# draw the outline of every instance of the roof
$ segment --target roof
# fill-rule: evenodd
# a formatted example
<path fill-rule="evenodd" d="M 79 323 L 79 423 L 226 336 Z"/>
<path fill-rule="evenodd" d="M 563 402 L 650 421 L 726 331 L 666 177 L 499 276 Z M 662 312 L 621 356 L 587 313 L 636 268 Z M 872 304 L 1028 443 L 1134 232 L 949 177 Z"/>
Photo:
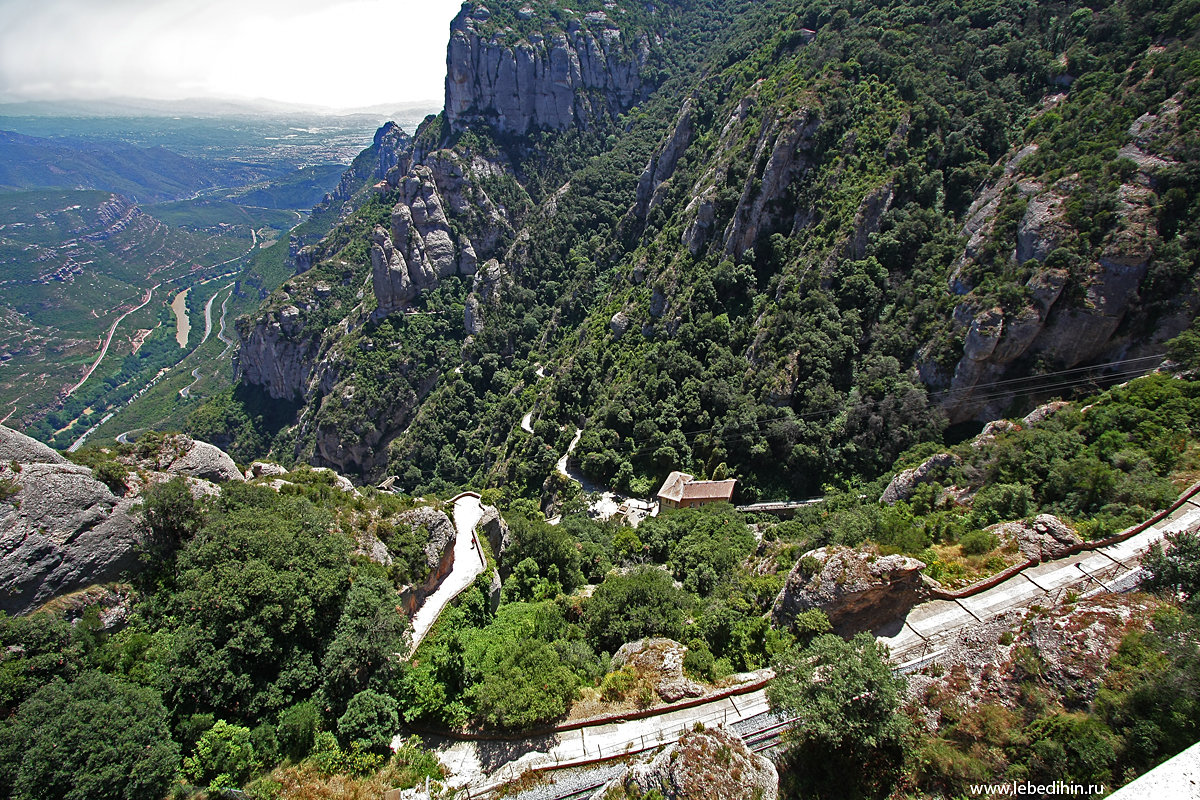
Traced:
<path fill-rule="evenodd" d="M 674 470 L 667 478 L 658 492 L 658 498 L 679 503 L 685 500 L 730 500 L 736 483 L 736 479 L 731 479 L 719 481 L 697 481 L 692 475 Z"/>

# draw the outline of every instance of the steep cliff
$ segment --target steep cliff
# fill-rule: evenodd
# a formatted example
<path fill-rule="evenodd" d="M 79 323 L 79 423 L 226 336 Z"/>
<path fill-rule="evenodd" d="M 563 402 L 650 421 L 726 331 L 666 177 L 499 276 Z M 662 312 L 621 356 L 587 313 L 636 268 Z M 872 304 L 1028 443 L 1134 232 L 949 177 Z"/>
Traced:
<path fill-rule="evenodd" d="M 447 59 L 445 115 L 453 131 L 461 131 L 473 123 L 487 124 L 503 135 L 521 135 L 537 130 L 562 130 L 575 126 L 587 128 L 599 117 L 612 119 L 646 96 L 641 73 L 649 61 L 652 40 L 647 32 L 622 28 L 622 19 L 638 6 L 628 2 L 606 4 L 606 9 L 582 13 L 547 2 L 529 2 L 518 10 L 511 24 L 498 25 L 492 11 L 480 4 L 465 4 L 452 23 Z"/>

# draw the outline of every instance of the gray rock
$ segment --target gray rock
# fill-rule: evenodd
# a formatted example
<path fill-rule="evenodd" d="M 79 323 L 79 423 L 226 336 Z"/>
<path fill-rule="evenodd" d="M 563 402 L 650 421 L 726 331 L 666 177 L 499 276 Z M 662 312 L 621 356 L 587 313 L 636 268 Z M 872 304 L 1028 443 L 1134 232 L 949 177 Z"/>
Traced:
<path fill-rule="evenodd" d="M 914 493 L 917 486 L 931 481 L 945 474 L 946 470 L 960 463 L 960 459 L 953 454 L 944 453 L 934 455 L 914 468 L 902 471 L 895 476 L 885 489 L 880 498 L 880 502 L 893 505 L 897 502 L 909 499 Z"/>
<path fill-rule="evenodd" d="M 687 731 L 674 743 L 648 761 L 644 759 L 635 763 L 592 795 L 590 800 L 603 800 L 609 797 L 640 797 L 654 790 L 668 800 L 777 800 L 779 789 L 779 776 L 774 764 L 768 759 L 752 752 L 738 734 L 725 727 Z"/>
<path fill-rule="evenodd" d="M 259 477 L 277 477 L 287 474 L 288 469 L 280 465 L 272 463 L 260 461 L 254 461 L 249 466 L 244 474 L 245 479 L 248 480 Z"/>
<path fill-rule="evenodd" d="M 511 542 L 511 532 L 497 509 L 492 506 L 484 506 L 483 513 L 478 523 L 477 527 L 488 540 L 494 557 L 498 560 L 503 556 Z"/>
<path fill-rule="evenodd" d="M 619 31 L 597 18 L 586 27 L 570 22 L 566 29 L 518 40 L 480 32 L 481 10 L 466 4 L 452 22 L 447 57 L 445 114 L 453 130 L 463 130 L 471 121 L 480 120 L 502 133 L 521 135 L 536 129 L 563 130 L 573 126 L 587 128 L 597 116 L 615 117 L 642 97 L 641 69 L 650 57 L 650 44 L 646 38 L 625 45 Z M 601 29 L 598 36 L 590 27 Z"/>
<path fill-rule="evenodd" d="M 618 340 L 625 334 L 629 327 L 630 321 L 627 315 L 623 312 L 617 312 L 610 320 L 609 326 L 614 338 Z"/>
<path fill-rule="evenodd" d="M 1081 544 L 1082 540 L 1071 527 L 1054 515 L 1040 514 L 1030 522 L 1022 521 L 1004 522 L 985 529 L 995 534 L 1004 545 L 1015 544 L 1024 556 L 1039 561 L 1045 561 L 1055 559 L 1067 554 L 1075 546 Z"/>
<path fill-rule="evenodd" d="M 0 609 L 9 613 L 28 613 L 56 596 L 101 583 L 116 581 L 141 568 L 138 555 L 151 534 L 137 510 L 140 498 L 119 498 L 93 477 L 90 469 L 73 464 L 21 463 L 19 473 L 13 470 L 10 462 L 0 463 L 0 480 L 14 480 L 19 491 L 6 501 L 0 501 Z"/>
<path fill-rule="evenodd" d="M 771 612 L 773 622 L 782 628 L 792 625 L 797 615 L 811 609 L 818 609 L 827 614 L 836 634 L 848 636 L 861 631 L 879 631 L 897 629 L 909 609 L 927 597 L 927 590 L 920 571 L 927 565 L 916 559 L 899 555 L 882 556 L 872 547 L 853 549 L 840 546 L 830 546 L 807 552 L 795 565 L 776 599 Z"/>
<path fill-rule="evenodd" d="M 68 463 L 66 458 L 48 446 L 19 432 L 4 426 L 0 424 L 0 462 L 63 464 Z"/>
<path fill-rule="evenodd" d="M 700 697 L 704 692 L 704 687 L 686 676 L 683 670 L 683 664 L 688 648 L 680 643 L 667 638 L 646 638 L 622 645 L 612 659 L 613 669 L 619 669 L 627 665 L 632 667 L 651 682 L 655 691 L 664 702 L 673 703 L 687 697 Z"/>
<path fill-rule="evenodd" d="M 1030 427 L 1038 425 L 1064 408 L 1068 407 L 1071 403 L 1064 401 L 1052 401 L 1038 407 L 1025 416 L 1022 421 L 1023 426 Z"/>
<path fill-rule="evenodd" d="M 165 440 L 156 459 L 156 468 L 162 471 L 209 480 L 216 482 L 237 481 L 244 481 L 245 478 L 231 457 L 223 451 L 213 445 L 192 439 L 182 434 L 178 434 Z"/>
<path fill-rule="evenodd" d="M 429 507 L 420 507 L 399 514 L 389 522 L 396 527 L 409 527 L 419 538 L 424 540 L 425 565 L 429 571 L 426 579 L 419 584 L 402 587 L 401 600 L 408 614 L 413 614 L 436 589 L 453 568 L 454 556 L 455 527 L 445 513 Z"/>

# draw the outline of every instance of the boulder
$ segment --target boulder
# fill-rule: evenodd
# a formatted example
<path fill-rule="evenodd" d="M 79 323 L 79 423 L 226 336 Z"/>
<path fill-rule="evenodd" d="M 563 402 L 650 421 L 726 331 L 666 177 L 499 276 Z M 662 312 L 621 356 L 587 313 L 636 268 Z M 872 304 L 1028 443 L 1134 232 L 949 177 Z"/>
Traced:
<path fill-rule="evenodd" d="M 186 435 L 178 434 L 165 439 L 156 459 L 155 466 L 158 470 L 217 482 L 236 481 L 244 481 L 245 478 L 231 457 L 220 449 L 210 444 L 192 439 Z"/>
<path fill-rule="evenodd" d="M 106 485 L 95 480 L 89 468 L 72 464 L 20 463 L 17 472 L 11 462 L 0 463 L 0 481 L 12 481 L 17 492 L 0 503 L 0 610 L 10 613 L 28 613 L 54 597 L 100 583 L 115 581 L 141 568 L 138 554 L 149 539 L 150 532 L 139 512 L 140 497 L 117 497 Z"/>
<path fill-rule="evenodd" d="M 244 473 L 245 480 L 249 480 L 260 477 L 277 477 L 287 474 L 289 470 L 281 465 L 259 461 L 253 461 Z"/>
<path fill-rule="evenodd" d="M 610 320 L 609 326 L 614 339 L 619 340 L 629 328 L 630 321 L 627 315 L 623 312 L 617 312 Z"/>
<path fill-rule="evenodd" d="M 640 674 L 651 681 L 655 691 L 664 702 L 673 703 L 685 697 L 698 697 L 704 693 L 704 686 L 685 676 L 683 669 L 683 662 L 688 648 L 678 642 L 664 638 L 648 638 L 622 645 L 612 659 L 612 667 L 617 670 L 626 665 L 633 667 Z"/>
<path fill-rule="evenodd" d="M 1036 408 L 1023 418 L 1022 423 L 1024 427 L 1031 427 L 1039 424 L 1071 404 L 1065 401 L 1054 401 L 1042 405 Z"/>
<path fill-rule="evenodd" d="M 419 507 L 395 516 L 390 521 L 394 527 L 408 526 L 421 539 L 425 540 L 424 551 L 427 576 L 421 583 L 402 587 L 401 600 L 407 613 L 411 615 L 437 588 L 453 568 L 456 530 L 451 520 L 442 512 L 430 507 Z"/>
<path fill-rule="evenodd" d="M 1015 544 L 1024 556 L 1039 561 L 1051 560 L 1067 554 L 1073 547 L 1082 543 L 1082 539 L 1064 522 L 1056 516 L 1042 513 L 1031 521 L 1017 521 L 1001 523 L 991 526 L 987 530 L 995 534 L 1003 544 Z"/>
<path fill-rule="evenodd" d="M 914 468 L 902 471 L 893 478 L 880 497 L 880 502 L 893 505 L 897 502 L 909 499 L 914 493 L 918 485 L 930 482 L 944 475 L 945 471 L 961 462 L 954 454 L 942 453 L 933 456 Z"/>
<path fill-rule="evenodd" d="M 999 419 L 987 423 L 982 431 L 971 441 L 971 447 L 975 449 L 981 448 L 995 441 L 998 436 L 1004 433 L 1019 429 L 1019 426 L 1005 419 Z"/>
<path fill-rule="evenodd" d="M 489 543 L 494 557 L 499 561 L 511 542 L 511 535 L 507 525 L 496 508 L 492 506 L 484 506 L 483 513 L 477 525 L 478 529 L 482 531 Z"/>
<path fill-rule="evenodd" d="M 0 462 L 60 464 L 68 463 L 66 458 L 48 446 L 19 432 L 4 426 L 0 424 Z"/>
<path fill-rule="evenodd" d="M 771 613 L 773 622 L 780 627 L 790 627 L 798 614 L 811 609 L 821 610 L 828 616 L 835 632 L 844 636 L 867 630 L 874 632 L 890 628 L 903 619 L 909 610 L 928 596 L 921 570 L 927 565 L 917 559 L 900 555 L 881 556 L 873 546 L 856 549 L 831 545 L 808 552 L 795 565 L 776 599 Z"/>
<path fill-rule="evenodd" d="M 611 797 L 641 797 L 655 790 L 668 800 L 774 800 L 778 797 L 779 781 L 778 772 L 770 760 L 751 751 L 742 738 L 728 728 L 720 727 L 689 731 L 651 760 L 635 763 L 591 796 L 592 800 L 604 800 Z"/>

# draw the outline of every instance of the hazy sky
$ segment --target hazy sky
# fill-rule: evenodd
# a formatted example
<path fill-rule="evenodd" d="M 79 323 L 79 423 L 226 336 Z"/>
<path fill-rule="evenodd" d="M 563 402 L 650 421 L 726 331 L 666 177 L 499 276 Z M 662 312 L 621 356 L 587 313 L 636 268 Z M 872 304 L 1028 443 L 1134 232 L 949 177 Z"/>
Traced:
<path fill-rule="evenodd" d="M 257 98 L 343 108 L 442 98 L 449 24 L 462 0 L 0 0 L 0 101 L 122 97 L 177 99 L 192 97 Z"/>

